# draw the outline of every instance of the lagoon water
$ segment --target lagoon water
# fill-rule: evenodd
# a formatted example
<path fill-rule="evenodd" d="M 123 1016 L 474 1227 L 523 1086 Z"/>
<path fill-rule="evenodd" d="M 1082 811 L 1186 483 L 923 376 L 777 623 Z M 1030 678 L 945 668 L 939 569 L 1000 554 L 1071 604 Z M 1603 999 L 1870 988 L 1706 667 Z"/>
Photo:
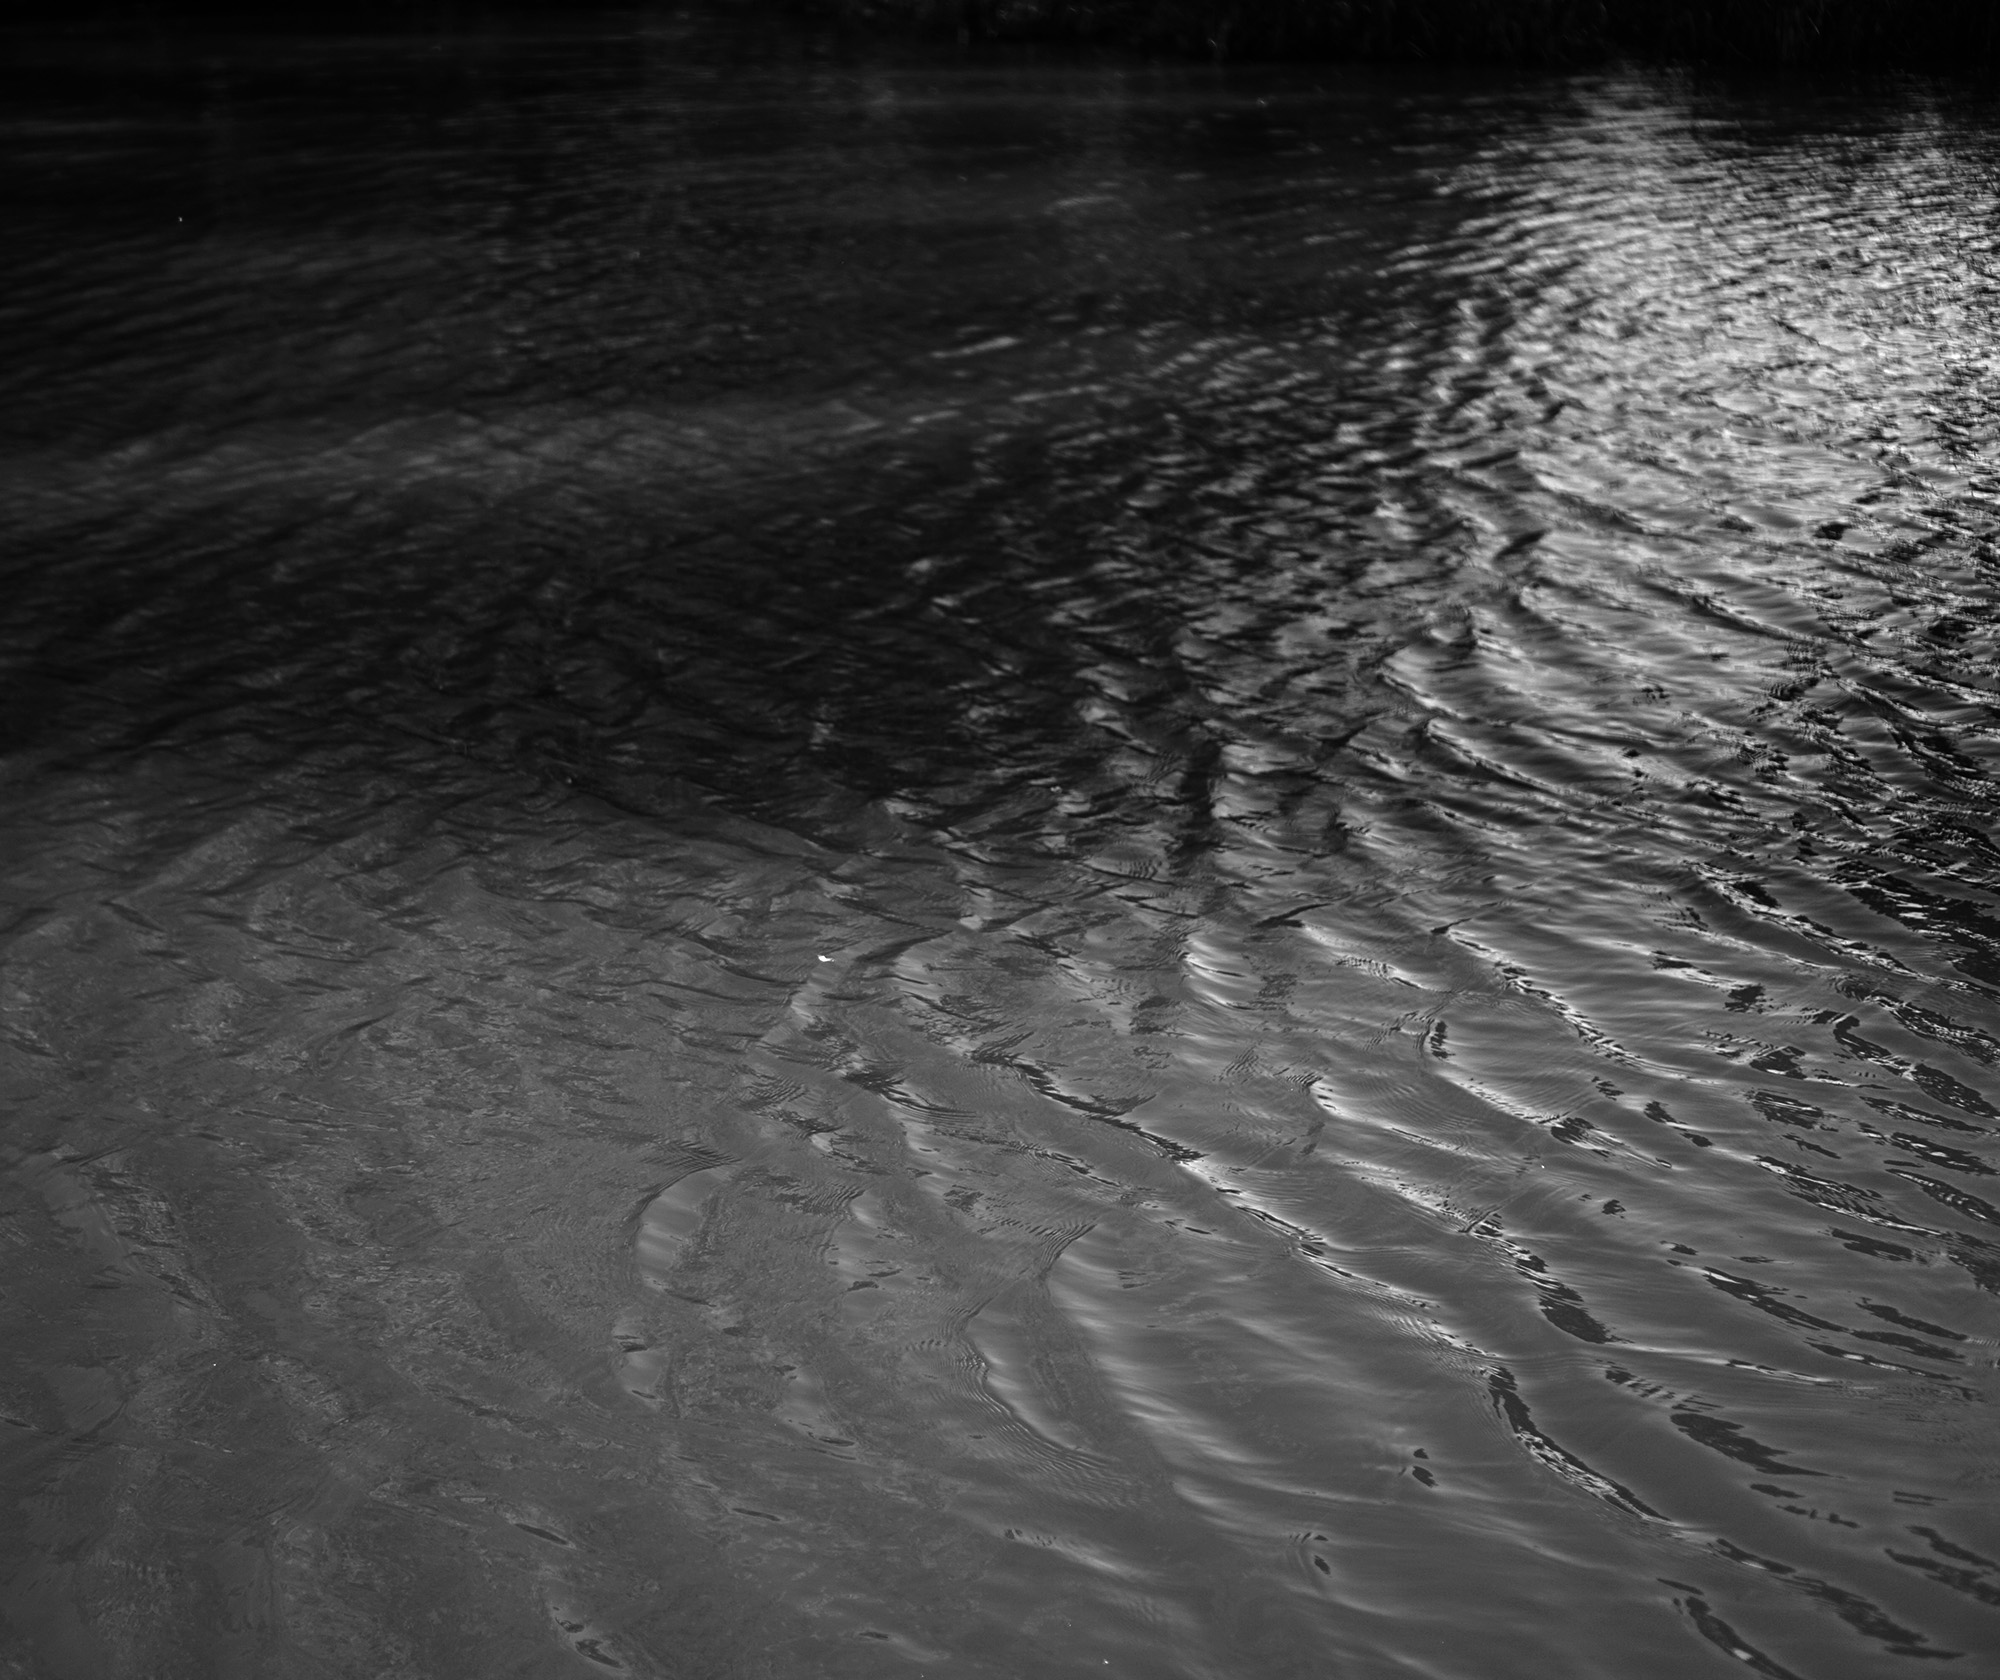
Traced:
<path fill-rule="evenodd" d="M 1848 1680 L 1989 1672 L 2000 1652 L 2000 834 L 2000 133 L 1991 108 L 1942 86 L 1184 65 L 864 43 L 735 17 L 654 15 L 379 36 L 17 33 L 7 45 L 4 163 L 4 1180 L 0 1180 L 0 1674 L 27 1680 L 1063 1677 L 1212 1680 Z"/>

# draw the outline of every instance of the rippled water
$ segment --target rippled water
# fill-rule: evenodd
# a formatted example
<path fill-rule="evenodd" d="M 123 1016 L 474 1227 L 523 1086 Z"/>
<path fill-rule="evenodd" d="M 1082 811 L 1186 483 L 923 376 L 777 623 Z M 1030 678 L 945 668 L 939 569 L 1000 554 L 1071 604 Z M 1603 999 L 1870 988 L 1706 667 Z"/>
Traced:
<path fill-rule="evenodd" d="M 2000 1289 L 2000 939 L 1996 129 L 1943 92 L 926 57 L 699 20 L 421 38 L 16 40 L 5 124 L 5 1032 L 5 1673 L 24 1676 L 1406 1677 L 1972 1676 L 2000 1654 L 1994 1304 Z"/>

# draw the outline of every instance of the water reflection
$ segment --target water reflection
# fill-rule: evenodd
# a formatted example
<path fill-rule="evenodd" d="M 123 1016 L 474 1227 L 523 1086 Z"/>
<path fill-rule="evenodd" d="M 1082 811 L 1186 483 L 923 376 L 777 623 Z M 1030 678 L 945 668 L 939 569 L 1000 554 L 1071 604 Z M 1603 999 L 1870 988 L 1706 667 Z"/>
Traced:
<path fill-rule="evenodd" d="M 1402 1674 L 1861 1675 L 1992 1653 L 2000 1551 L 1984 1489 L 1995 1289 L 1991 554 L 1991 144 L 1980 113 L 1900 94 L 842 56 L 819 41 L 693 24 L 646 33 L 280 47 L 236 41 L 50 73 L 7 132 L 22 232 L 8 429 L 11 1137 L 11 1637 L 34 1673 Z"/>

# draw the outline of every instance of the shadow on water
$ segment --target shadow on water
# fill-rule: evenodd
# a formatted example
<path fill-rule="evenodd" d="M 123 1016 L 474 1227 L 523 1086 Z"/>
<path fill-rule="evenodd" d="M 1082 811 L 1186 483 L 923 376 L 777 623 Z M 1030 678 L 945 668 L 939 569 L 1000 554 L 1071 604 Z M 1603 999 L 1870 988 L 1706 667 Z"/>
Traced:
<path fill-rule="evenodd" d="M 6 429 L 7 1133 L 6 1658 L 20 1674 L 1441 1675 L 1883 1675 L 1991 1656 L 2000 1549 L 1990 1511 L 1995 1108 L 1990 129 L 1937 95 L 1575 78 L 1233 71 L 887 52 L 705 20 L 459 37 L 19 48 L 39 80 L 4 129 L 19 239 Z"/>

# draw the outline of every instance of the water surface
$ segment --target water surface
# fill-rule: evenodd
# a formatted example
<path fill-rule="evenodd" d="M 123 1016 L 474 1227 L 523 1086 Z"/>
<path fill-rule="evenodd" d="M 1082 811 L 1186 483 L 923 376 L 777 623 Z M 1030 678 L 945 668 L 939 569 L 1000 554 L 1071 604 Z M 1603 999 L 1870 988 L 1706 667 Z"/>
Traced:
<path fill-rule="evenodd" d="M 4 1661 L 38 1677 L 1070 1676 L 1501 1680 L 1977 1674 L 2000 1653 L 1994 1295 L 2000 1292 L 2000 946 L 1996 136 L 1987 110 L 1935 88 L 1188 67 L 892 50 L 709 18 L 385 38 L 15 37 L 4 122 L 5 1014 Z"/>

